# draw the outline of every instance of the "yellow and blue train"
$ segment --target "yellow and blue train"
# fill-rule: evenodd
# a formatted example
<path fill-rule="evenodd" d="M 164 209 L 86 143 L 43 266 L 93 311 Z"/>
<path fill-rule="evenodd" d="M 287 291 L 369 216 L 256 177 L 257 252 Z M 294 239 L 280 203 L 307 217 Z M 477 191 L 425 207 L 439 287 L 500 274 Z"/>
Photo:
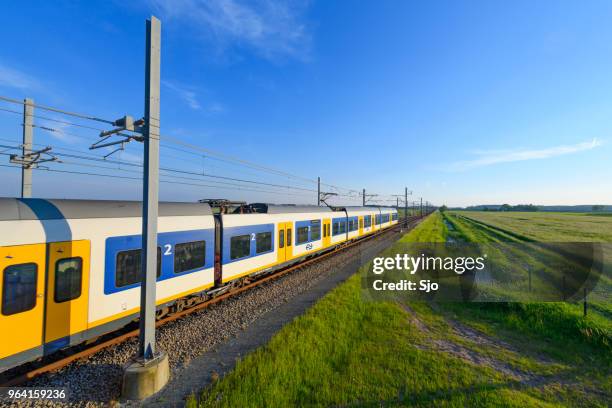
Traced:
<path fill-rule="evenodd" d="M 59 200 L 0 198 L 0 372 L 123 327 L 138 317 L 140 300 L 141 260 L 141 203 L 123 201 Z M 157 317 L 183 309 L 229 288 L 242 278 L 274 271 L 341 244 L 398 223 L 398 215 L 396 209 L 375 207 L 349 207 L 333 210 L 326 207 L 255 204 L 236 207 L 233 211 L 217 213 L 206 203 L 159 203 L 157 265 Z"/>

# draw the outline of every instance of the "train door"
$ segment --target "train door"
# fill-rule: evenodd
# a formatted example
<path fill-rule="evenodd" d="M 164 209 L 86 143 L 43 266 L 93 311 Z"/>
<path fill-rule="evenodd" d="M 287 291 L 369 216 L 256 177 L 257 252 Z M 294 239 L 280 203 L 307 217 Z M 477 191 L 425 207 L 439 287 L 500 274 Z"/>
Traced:
<path fill-rule="evenodd" d="M 69 345 L 69 335 L 84 332 L 87 328 L 89 275 L 90 267 L 90 242 L 86 240 L 58 242 L 48 244 L 46 307 L 45 334 L 45 343 L 57 342 L 45 347 L 60 348 Z"/>
<path fill-rule="evenodd" d="M 285 245 L 285 254 L 286 260 L 288 260 L 292 259 L 293 237 L 293 222 L 288 222 L 286 223 L 285 224 Z"/>
<path fill-rule="evenodd" d="M 278 238 L 277 241 L 277 262 L 280 263 L 284 262 L 286 259 L 286 253 L 285 255 L 286 249 L 286 233 L 285 229 L 286 223 L 280 222 L 277 225 Z"/>
<path fill-rule="evenodd" d="M 360 216 L 358 217 L 359 229 L 359 236 L 361 236 L 363 235 L 364 223 L 364 216 Z"/>
<path fill-rule="evenodd" d="M 323 220 L 323 231 L 324 229 L 323 238 L 323 247 L 329 247 L 331 244 L 331 219 L 328 218 Z"/>
<path fill-rule="evenodd" d="M 222 242 L 223 238 L 222 233 L 222 221 L 221 214 L 215 214 L 214 217 L 215 229 L 215 233 L 214 237 L 215 241 L 214 246 L 214 286 L 219 287 L 223 285 L 222 278 Z"/>
<path fill-rule="evenodd" d="M 43 336 L 44 296 L 45 265 L 46 249 L 45 244 L 33 244 L 16 246 L 0 247 L 0 334 L 0 359 L 13 355 L 20 352 L 33 349 L 41 345 Z"/>

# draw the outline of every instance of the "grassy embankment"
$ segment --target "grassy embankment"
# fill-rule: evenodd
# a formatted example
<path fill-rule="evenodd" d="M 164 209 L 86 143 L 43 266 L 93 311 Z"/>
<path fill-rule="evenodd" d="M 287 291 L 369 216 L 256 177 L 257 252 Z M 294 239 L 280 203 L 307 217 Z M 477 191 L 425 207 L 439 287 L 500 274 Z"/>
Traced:
<path fill-rule="evenodd" d="M 506 310 L 488 305 L 476 307 L 457 305 L 434 310 L 425 303 L 412 303 L 408 306 L 389 302 L 364 302 L 361 294 L 360 277 L 356 275 L 327 295 L 305 314 L 283 328 L 268 344 L 240 361 L 232 372 L 190 401 L 188 405 L 211 406 L 330 406 L 341 405 L 372 406 L 389 405 L 444 406 L 566 406 L 586 405 L 606 406 L 606 397 L 610 396 L 609 371 L 609 349 L 600 344 L 592 344 L 575 330 L 563 331 L 570 339 L 549 335 L 555 323 L 525 320 L 533 310 Z M 449 233 L 439 213 L 435 213 L 405 237 L 404 241 L 421 242 L 443 242 Z M 527 382 L 496 368 L 495 364 L 472 364 L 457 354 L 438 350 L 437 344 L 448 344 L 468 354 L 475 353 L 487 361 L 525 373 L 538 381 Z M 493 341 L 483 343 L 461 335 L 451 327 L 454 318 L 486 333 Z M 516 346 L 499 348 L 496 339 L 498 335 Z M 569 351 L 564 353 L 566 340 L 573 342 Z M 541 354 L 552 361 L 543 364 Z"/>
<path fill-rule="evenodd" d="M 601 224 L 600 217 L 580 214 L 542 213 L 509 213 L 465 212 L 450 212 L 443 215 L 454 228 L 452 232 L 454 239 L 476 242 L 508 242 L 517 243 L 529 241 L 550 242 L 612 242 L 612 219 Z M 516 324 L 524 324 L 533 330 L 534 326 L 542 329 L 547 323 L 550 329 L 546 336 L 560 336 L 569 335 L 571 340 L 576 331 L 596 343 L 600 342 L 609 347 L 612 340 L 612 302 L 610 298 L 611 283 L 610 278 L 611 259 L 610 246 L 606 244 L 603 248 L 605 274 L 601 278 L 594 292 L 589 295 L 589 316 L 584 320 L 582 304 L 560 303 L 548 303 L 510 304 L 506 307 L 516 310 L 521 310 L 522 318 L 517 320 Z M 551 267 L 546 264 L 551 254 L 536 256 L 532 253 L 521 253 L 520 246 L 515 246 L 515 253 L 508 255 L 508 259 L 525 264 L 534 269 L 540 269 L 550 274 L 555 271 L 545 271 Z"/>
<path fill-rule="evenodd" d="M 564 386 L 557 389 L 563 398 L 581 395 L 586 399 L 583 404 L 605 404 L 612 394 L 611 370 L 612 356 L 612 314 L 609 299 L 610 284 L 609 275 L 602 278 L 599 287 L 606 296 L 591 300 L 588 317 L 583 317 L 581 304 L 558 303 L 502 303 L 480 304 L 444 304 L 445 311 L 482 330 L 510 340 L 524 349 L 539 352 L 568 366 L 562 372 Z M 592 217 L 580 214 L 452 212 L 443 215 L 452 226 L 452 239 L 476 242 L 520 242 L 531 241 L 554 242 L 612 242 L 612 222 L 605 226 Z M 526 255 L 528 261 L 538 262 Z"/>

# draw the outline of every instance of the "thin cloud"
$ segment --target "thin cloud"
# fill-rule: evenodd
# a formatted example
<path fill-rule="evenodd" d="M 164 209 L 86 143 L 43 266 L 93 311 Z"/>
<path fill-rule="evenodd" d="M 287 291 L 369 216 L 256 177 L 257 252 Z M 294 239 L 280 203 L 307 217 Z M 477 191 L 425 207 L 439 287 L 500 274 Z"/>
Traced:
<path fill-rule="evenodd" d="M 52 137 L 63 142 L 71 144 L 73 143 L 80 142 L 81 138 L 71 134 L 65 131 L 71 126 L 57 123 L 54 127 L 55 131 L 49 132 Z"/>
<path fill-rule="evenodd" d="M 449 170 L 460 171 L 502 163 L 516 162 L 530 160 L 544 159 L 591 150 L 602 145 L 600 140 L 595 138 L 588 142 L 584 142 L 572 145 L 561 145 L 542 149 L 522 150 L 506 151 L 502 150 L 482 151 L 477 152 L 478 157 L 471 160 L 459 161 L 450 164 Z"/>
<path fill-rule="evenodd" d="M 64 143 L 69 144 L 82 143 L 87 141 L 82 137 L 71 133 L 72 129 L 70 125 L 66 123 L 62 123 L 61 118 L 51 115 L 48 116 L 54 121 L 48 122 L 44 121 L 42 124 L 38 124 L 37 127 L 46 132 L 53 138 Z"/>
<path fill-rule="evenodd" d="M 213 102 L 202 105 L 199 100 L 199 97 L 194 88 L 179 84 L 177 82 L 164 80 L 160 82 L 164 86 L 176 94 L 181 99 L 193 110 L 202 111 L 211 115 L 224 113 L 226 109 L 224 105 L 218 102 Z"/>
<path fill-rule="evenodd" d="M 195 110 L 199 110 L 202 108 L 200 104 L 197 99 L 195 91 L 189 88 L 178 84 L 174 82 L 163 80 L 165 81 L 161 81 L 162 85 L 163 85 L 177 94 L 191 109 Z"/>
<path fill-rule="evenodd" d="M 31 90 L 40 89 L 41 86 L 39 81 L 29 75 L 14 68 L 9 67 L 1 63 L 0 64 L 0 87 L 6 87 L 13 88 L 21 90 Z"/>
<path fill-rule="evenodd" d="M 225 49 L 234 46 L 246 46 L 267 59 L 274 60 L 280 57 L 290 57 L 302 60 L 309 60 L 310 36 L 302 17 L 307 1 L 291 0 L 280 1 L 258 0 L 147 0 L 160 14 L 166 21 L 174 21 L 188 25 L 206 38 L 215 40 L 215 45 Z"/>

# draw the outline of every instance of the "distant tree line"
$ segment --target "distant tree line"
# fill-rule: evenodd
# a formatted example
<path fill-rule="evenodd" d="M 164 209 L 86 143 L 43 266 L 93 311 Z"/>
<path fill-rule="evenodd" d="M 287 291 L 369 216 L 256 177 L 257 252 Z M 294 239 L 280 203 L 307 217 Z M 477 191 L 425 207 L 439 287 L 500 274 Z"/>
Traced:
<path fill-rule="evenodd" d="M 458 207 L 449 208 L 455 210 L 480 211 L 493 211 L 497 212 L 502 211 L 519 211 L 534 212 L 536 211 L 545 212 L 612 212 L 612 205 L 544 205 L 537 206 L 532 204 L 524 204 L 512 206 L 508 204 L 498 205 L 500 204 L 487 204 L 483 205 L 469 206 L 464 208 Z"/>
<path fill-rule="evenodd" d="M 486 211 L 506 211 L 529 212 L 534 212 L 539 211 L 539 207 L 535 205 L 531 204 L 521 204 L 512 206 L 508 204 L 504 204 L 498 207 L 488 207 L 486 206 L 481 210 Z"/>

